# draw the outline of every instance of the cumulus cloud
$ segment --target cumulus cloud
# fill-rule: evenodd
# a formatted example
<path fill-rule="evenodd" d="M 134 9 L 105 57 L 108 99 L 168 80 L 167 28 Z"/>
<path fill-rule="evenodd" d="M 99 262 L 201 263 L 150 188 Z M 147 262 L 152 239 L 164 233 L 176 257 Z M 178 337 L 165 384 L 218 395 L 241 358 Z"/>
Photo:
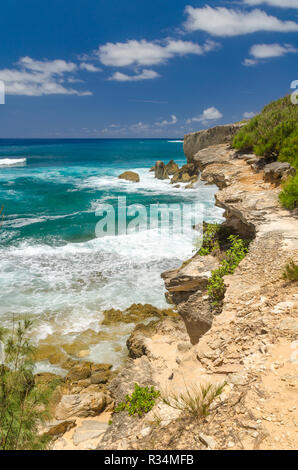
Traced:
<path fill-rule="evenodd" d="M 182 56 L 190 54 L 201 55 L 210 51 L 217 47 L 219 45 L 212 41 L 207 41 L 203 46 L 189 41 L 166 39 L 168 40 L 151 42 L 144 40 L 129 40 L 123 43 L 113 43 L 109 42 L 104 45 L 99 47 L 97 54 L 101 62 L 107 66 L 123 67 L 132 66 L 149 66 L 161 64 L 176 56 Z"/>
<path fill-rule="evenodd" d="M 24 57 L 19 60 L 14 69 L 4 69 L 0 70 L 0 78 L 5 84 L 5 90 L 8 95 L 18 95 L 37 96 L 55 94 L 62 94 L 83 96 L 92 94 L 88 91 L 82 92 L 65 86 L 65 82 L 69 82 L 72 77 L 65 77 L 65 74 L 74 73 L 77 69 L 77 65 L 71 62 L 67 62 L 63 60 L 55 60 L 51 61 L 47 60 L 39 61 L 28 57 Z"/>
<path fill-rule="evenodd" d="M 251 50 L 250 51 L 250 55 L 257 59 L 262 59 L 266 58 L 279 57 L 285 55 L 289 53 L 296 53 L 297 49 L 293 47 L 294 46 L 288 44 L 282 45 L 281 45 L 277 43 L 273 44 L 259 44 L 252 46 Z"/>
<path fill-rule="evenodd" d="M 282 45 L 277 43 L 272 44 L 257 44 L 252 46 L 249 53 L 252 58 L 246 58 L 243 65 L 250 66 L 258 64 L 260 60 L 264 60 L 264 59 L 280 57 L 285 55 L 289 53 L 297 53 L 298 49 L 289 44 Z"/>
<path fill-rule="evenodd" d="M 212 107 L 205 109 L 202 114 L 196 117 L 190 118 L 186 120 L 187 124 L 191 123 L 192 122 L 200 122 L 204 123 L 209 121 L 218 120 L 222 118 L 223 116 L 221 112 L 217 109 L 215 107 Z"/>
<path fill-rule="evenodd" d="M 143 71 L 134 75 L 130 75 L 120 72 L 116 72 L 108 79 L 111 80 L 123 82 L 128 81 L 136 81 L 152 79 L 159 77 L 158 73 L 152 70 L 146 69 L 143 70 Z"/>
<path fill-rule="evenodd" d="M 254 6 L 262 4 L 266 4 L 270 6 L 280 7 L 281 8 L 298 8 L 298 0 L 244 0 L 244 3 L 249 5 Z"/>
<path fill-rule="evenodd" d="M 202 8 L 194 8 L 188 5 L 185 10 L 187 15 L 187 20 L 184 27 L 189 31 L 193 31 L 200 30 L 205 31 L 214 36 L 230 37 L 252 33 L 259 31 L 286 32 L 298 32 L 298 24 L 293 21 L 283 21 L 273 16 L 269 15 L 264 11 L 257 9 L 250 11 L 242 11 L 220 7 L 211 8 L 209 5 Z"/>
<path fill-rule="evenodd" d="M 164 120 L 160 122 L 156 122 L 155 125 L 158 127 L 163 127 L 176 124 L 178 120 L 176 116 L 174 114 L 172 115 L 170 120 Z"/>
<path fill-rule="evenodd" d="M 84 62 L 83 61 L 80 65 L 80 69 L 85 70 L 89 72 L 100 72 L 101 70 L 101 69 L 97 67 L 92 64 Z"/>

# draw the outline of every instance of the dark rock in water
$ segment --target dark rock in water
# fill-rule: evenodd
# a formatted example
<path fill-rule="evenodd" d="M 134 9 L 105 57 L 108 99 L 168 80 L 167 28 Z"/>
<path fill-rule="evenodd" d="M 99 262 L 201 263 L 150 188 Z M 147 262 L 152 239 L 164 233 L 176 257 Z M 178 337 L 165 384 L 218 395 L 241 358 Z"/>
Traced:
<path fill-rule="evenodd" d="M 112 309 L 106 310 L 103 312 L 104 318 L 102 324 L 107 325 L 113 324 L 121 322 L 126 323 L 136 323 L 147 318 L 157 317 L 158 318 L 162 318 L 168 316 L 176 316 L 176 314 L 173 310 L 169 309 L 159 309 L 149 304 L 133 304 L 124 311 Z"/>
<path fill-rule="evenodd" d="M 295 174 L 295 170 L 289 163 L 283 162 L 274 162 L 269 164 L 264 167 L 264 181 L 269 182 L 277 186 L 283 181 L 284 181 L 290 176 L 296 175 Z"/>
<path fill-rule="evenodd" d="M 175 160 L 170 160 L 166 166 L 165 165 L 168 175 L 172 175 L 179 171 L 179 166 L 173 161 Z"/>
<path fill-rule="evenodd" d="M 103 384 L 107 383 L 111 376 L 111 374 L 110 370 L 106 370 L 108 371 L 99 371 L 92 373 L 91 378 L 91 384 Z"/>
<path fill-rule="evenodd" d="M 126 171 L 117 177 L 120 179 L 123 179 L 134 182 L 139 182 L 140 180 L 139 175 L 137 173 L 130 171 Z"/>
<path fill-rule="evenodd" d="M 66 377 L 66 380 L 72 382 L 86 379 L 90 377 L 91 375 L 91 363 L 89 362 L 82 362 L 78 364 L 73 366 L 68 373 Z"/>
<path fill-rule="evenodd" d="M 154 172 L 155 170 L 155 166 L 152 166 L 149 170 L 149 172 Z"/>
<path fill-rule="evenodd" d="M 198 170 L 195 164 L 191 163 L 189 164 L 183 165 L 173 176 L 171 182 L 173 184 L 179 182 L 185 183 L 194 182 L 198 177 Z"/>
<path fill-rule="evenodd" d="M 164 162 L 161 161 L 157 161 L 155 165 L 155 177 L 160 180 L 167 179 L 169 178 L 166 166 L 165 166 Z"/>

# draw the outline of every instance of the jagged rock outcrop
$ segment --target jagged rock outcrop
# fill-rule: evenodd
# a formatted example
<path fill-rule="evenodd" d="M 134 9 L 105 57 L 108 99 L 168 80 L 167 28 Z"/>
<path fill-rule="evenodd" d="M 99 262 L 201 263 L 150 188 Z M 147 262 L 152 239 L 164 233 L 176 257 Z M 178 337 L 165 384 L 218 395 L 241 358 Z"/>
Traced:
<path fill-rule="evenodd" d="M 177 269 L 162 273 L 161 276 L 164 280 L 167 291 L 167 298 L 170 302 L 175 304 L 178 312 L 183 319 L 192 344 L 196 344 L 200 338 L 212 326 L 213 314 L 206 293 L 207 285 L 212 271 L 219 266 L 219 262 L 216 257 L 209 255 L 205 256 L 195 255 L 189 262 Z"/>
<path fill-rule="evenodd" d="M 155 178 L 162 180 L 166 179 L 170 178 L 169 177 L 166 166 L 163 161 L 156 161 L 155 166 Z"/>
<path fill-rule="evenodd" d="M 178 171 L 179 171 L 179 166 L 173 161 L 175 160 L 171 160 L 166 164 L 166 168 L 168 175 L 172 175 Z"/>
<path fill-rule="evenodd" d="M 120 179 L 122 179 L 134 182 L 139 182 L 140 180 L 140 178 L 138 174 L 132 171 L 126 171 L 117 177 Z"/>
<path fill-rule="evenodd" d="M 176 173 L 175 172 L 171 180 L 172 184 L 180 182 L 184 183 L 188 183 L 195 182 L 198 178 L 198 170 L 197 166 L 193 163 L 183 165 Z"/>
<path fill-rule="evenodd" d="M 106 398 L 104 394 L 100 392 L 96 392 L 92 393 L 89 389 L 88 393 L 73 394 L 65 395 L 62 398 L 56 409 L 56 413 L 55 416 L 57 420 L 65 420 L 71 417 L 77 416 L 78 417 L 83 417 L 96 416 L 105 409 L 106 403 Z"/>
<path fill-rule="evenodd" d="M 161 276 L 164 280 L 166 288 L 171 298 L 175 304 L 185 301 L 191 294 L 199 289 L 201 290 L 205 290 L 212 270 L 217 268 L 219 263 L 216 258 L 210 255 L 203 257 L 199 255 L 196 255 L 179 268 L 174 270 L 167 271 L 161 274 Z"/>
<path fill-rule="evenodd" d="M 204 130 L 188 134 L 184 136 L 184 142 L 183 149 L 189 163 L 193 161 L 193 156 L 200 150 L 213 145 L 221 144 L 226 143 L 230 143 L 238 130 L 244 125 L 242 124 L 228 124 L 226 125 L 218 126 Z"/>
<path fill-rule="evenodd" d="M 279 185 L 289 177 L 295 175 L 296 171 L 295 170 L 289 163 L 285 162 L 272 162 L 274 163 L 267 164 L 264 168 L 264 181 L 269 182 L 277 186 Z"/>

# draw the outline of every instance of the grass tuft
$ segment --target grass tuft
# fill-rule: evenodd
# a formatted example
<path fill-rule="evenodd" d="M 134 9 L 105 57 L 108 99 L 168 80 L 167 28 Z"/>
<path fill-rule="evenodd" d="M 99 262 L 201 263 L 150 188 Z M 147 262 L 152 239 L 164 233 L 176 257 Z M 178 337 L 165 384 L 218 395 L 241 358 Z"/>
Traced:
<path fill-rule="evenodd" d="M 209 415 L 211 405 L 216 398 L 221 395 L 221 394 L 226 383 L 226 382 L 220 385 L 216 385 L 208 384 L 197 386 L 193 385 L 190 387 L 186 387 L 186 392 L 177 394 L 173 393 L 166 397 L 162 397 L 163 402 L 169 406 L 178 410 L 183 411 L 195 417 L 205 417 Z"/>
<path fill-rule="evenodd" d="M 298 265 L 295 264 L 293 260 L 285 266 L 285 271 L 284 269 L 283 277 L 285 280 L 297 282 L 298 280 Z"/>

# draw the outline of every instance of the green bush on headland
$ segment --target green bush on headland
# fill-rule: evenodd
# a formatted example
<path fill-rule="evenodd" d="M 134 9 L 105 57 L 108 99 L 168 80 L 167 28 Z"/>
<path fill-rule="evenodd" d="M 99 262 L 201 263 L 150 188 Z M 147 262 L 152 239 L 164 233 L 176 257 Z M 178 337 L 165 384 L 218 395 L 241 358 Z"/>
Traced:
<path fill-rule="evenodd" d="M 233 142 L 233 146 L 237 149 L 246 152 L 253 151 L 256 155 L 268 158 L 275 158 L 282 162 L 288 162 L 298 171 L 298 105 L 295 105 L 291 102 L 290 95 L 268 104 L 260 114 L 251 119 L 236 135 Z M 298 177 L 296 173 L 296 176 L 290 178 L 284 185 L 279 197 L 283 206 L 289 209 L 293 209 L 298 206 L 297 188 L 298 184 Z"/>

